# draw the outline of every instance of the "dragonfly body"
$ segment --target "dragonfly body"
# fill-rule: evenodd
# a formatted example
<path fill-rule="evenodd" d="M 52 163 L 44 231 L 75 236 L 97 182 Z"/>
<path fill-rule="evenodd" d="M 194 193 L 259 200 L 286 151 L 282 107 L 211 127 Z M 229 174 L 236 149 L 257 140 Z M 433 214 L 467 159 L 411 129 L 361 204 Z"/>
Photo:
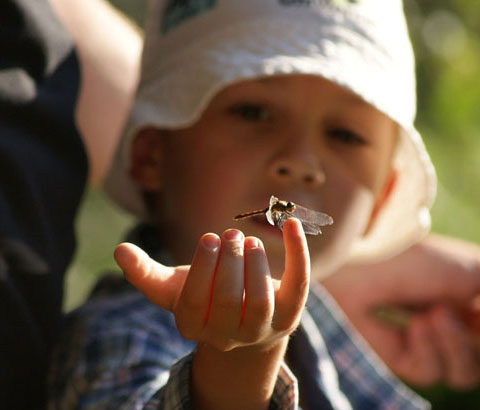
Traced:
<path fill-rule="evenodd" d="M 277 225 L 281 230 L 285 221 L 289 218 L 293 217 L 298 218 L 301 222 L 304 230 L 306 234 L 317 235 L 322 233 L 320 227 L 325 225 L 329 225 L 333 223 L 333 218 L 327 214 L 305 208 L 290 201 L 279 200 L 278 198 L 272 195 L 270 199 L 269 207 L 264 209 L 245 212 L 238 215 L 233 220 L 238 220 L 262 214 L 265 214 L 268 221 L 271 225 Z"/>
<path fill-rule="evenodd" d="M 233 218 L 236 221 L 247 218 L 252 217 L 257 215 L 266 214 L 269 208 L 265 208 L 265 209 L 250 211 L 245 212 L 241 213 Z"/>

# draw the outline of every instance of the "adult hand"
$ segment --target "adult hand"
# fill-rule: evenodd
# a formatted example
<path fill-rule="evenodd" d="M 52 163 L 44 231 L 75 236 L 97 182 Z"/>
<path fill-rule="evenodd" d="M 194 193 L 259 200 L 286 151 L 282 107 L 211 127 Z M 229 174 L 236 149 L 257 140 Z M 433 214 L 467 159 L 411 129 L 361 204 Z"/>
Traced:
<path fill-rule="evenodd" d="M 355 326 L 389 367 L 400 377 L 413 385 L 426 386 L 442 381 L 457 389 L 466 389 L 475 386 L 480 378 L 480 313 L 479 304 L 480 284 L 480 248 L 464 241 L 432 235 L 390 260 L 371 265 L 347 266 L 322 282 L 329 290 Z M 402 326 L 387 324 L 372 313 L 379 306 L 396 307 L 408 312 L 406 322 Z"/>

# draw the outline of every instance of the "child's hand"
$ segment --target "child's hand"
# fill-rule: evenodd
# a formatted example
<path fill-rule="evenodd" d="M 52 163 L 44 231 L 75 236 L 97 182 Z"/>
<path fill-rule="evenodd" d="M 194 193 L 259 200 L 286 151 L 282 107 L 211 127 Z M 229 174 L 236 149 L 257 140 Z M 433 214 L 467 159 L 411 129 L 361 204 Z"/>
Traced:
<path fill-rule="evenodd" d="M 463 389 L 475 386 L 480 381 L 480 346 L 479 309 L 473 304 L 480 293 L 480 248 L 464 242 L 432 235 L 395 258 L 373 265 L 349 266 L 322 282 L 337 300 L 352 322 L 391 369 L 402 378 L 415 385 L 423 386 L 444 382 L 454 388 Z M 404 326 L 392 326 L 382 322 L 371 313 L 376 306 L 390 306 L 410 309 L 415 308 L 407 317 Z"/>
<path fill-rule="evenodd" d="M 174 312 L 178 329 L 186 337 L 200 342 L 195 352 L 192 369 L 192 396 L 196 408 L 219 409 L 267 408 L 272 394 L 288 340 L 288 336 L 297 326 L 308 294 L 310 271 L 309 253 L 302 227 L 298 220 L 290 219 L 284 223 L 283 232 L 285 251 L 285 268 L 281 281 L 276 281 L 271 278 L 265 250 L 259 240 L 253 237 L 245 238 L 239 230 L 227 230 L 220 238 L 213 234 L 206 234 L 200 239 L 191 267 L 183 266 L 168 268 L 151 260 L 144 252 L 130 244 L 119 245 L 116 250 L 115 257 L 120 267 L 124 270 L 126 278 L 156 305 Z"/>
<path fill-rule="evenodd" d="M 115 259 L 124 272 L 127 279 L 155 304 L 175 313 L 177 325 L 181 333 L 187 338 L 211 344 L 220 350 L 229 350 L 238 346 L 267 343 L 292 332 L 297 325 L 307 297 L 310 271 L 309 253 L 301 224 L 293 219 L 284 224 L 283 234 L 286 253 L 285 270 L 280 282 L 271 278 L 266 254 L 260 241 L 252 237 L 244 238 L 241 232 L 234 229 L 225 231 L 220 239 L 216 234 L 205 234 L 200 240 L 191 266 L 166 267 L 150 259 L 142 250 L 131 244 L 120 244 L 115 251 Z"/>
<path fill-rule="evenodd" d="M 219 238 L 209 233 L 201 239 L 180 297 L 174 309 L 178 328 L 185 337 L 210 344 L 220 350 L 230 350 L 236 347 L 253 344 L 266 344 L 292 332 L 298 324 L 308 291 L 309 273 L 309 258 L 304 236 L 298 223 L 292 221 L 284 231 L 284 237 L 286 252 L 286 268 L 280 283 L 271 279 L 266 253 L 262 244 L 258 239 L 251 237 L 244 238 L 239 230 L 228 230 Z"/>

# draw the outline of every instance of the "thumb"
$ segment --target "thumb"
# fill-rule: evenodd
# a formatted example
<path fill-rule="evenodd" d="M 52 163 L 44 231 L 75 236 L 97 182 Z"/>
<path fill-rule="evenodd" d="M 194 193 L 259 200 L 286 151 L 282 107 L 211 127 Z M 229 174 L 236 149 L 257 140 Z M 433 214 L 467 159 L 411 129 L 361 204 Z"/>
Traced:
<path fill-rule="evenodd" d="M 114 257 L 118 265 L 122 270 L 126 279 L 149 299 L 154 304 L 162 308 L 172 311 L 175 307 L 183 286 L 189 266 L 168 267 L 157 262 L 152 259 L 140 248 L 130 243 L 122 243 L 115 248 Z"/>

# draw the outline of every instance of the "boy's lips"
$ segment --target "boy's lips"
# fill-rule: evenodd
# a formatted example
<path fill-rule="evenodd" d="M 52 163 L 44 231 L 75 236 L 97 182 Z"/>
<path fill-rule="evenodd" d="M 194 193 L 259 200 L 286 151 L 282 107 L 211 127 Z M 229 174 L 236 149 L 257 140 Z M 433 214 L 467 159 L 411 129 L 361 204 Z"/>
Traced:
<path fill-rule="evenodd" d="M 249 221 L 244 221 L 255 229 L 255 231 L 261 230 L 261 234 L 266 233 L 280 237 L 282 237 L 282 231 L 276 226 L 270 224 L 267 220 L 265 214 L 259 215 L 249 218 Z"/>

